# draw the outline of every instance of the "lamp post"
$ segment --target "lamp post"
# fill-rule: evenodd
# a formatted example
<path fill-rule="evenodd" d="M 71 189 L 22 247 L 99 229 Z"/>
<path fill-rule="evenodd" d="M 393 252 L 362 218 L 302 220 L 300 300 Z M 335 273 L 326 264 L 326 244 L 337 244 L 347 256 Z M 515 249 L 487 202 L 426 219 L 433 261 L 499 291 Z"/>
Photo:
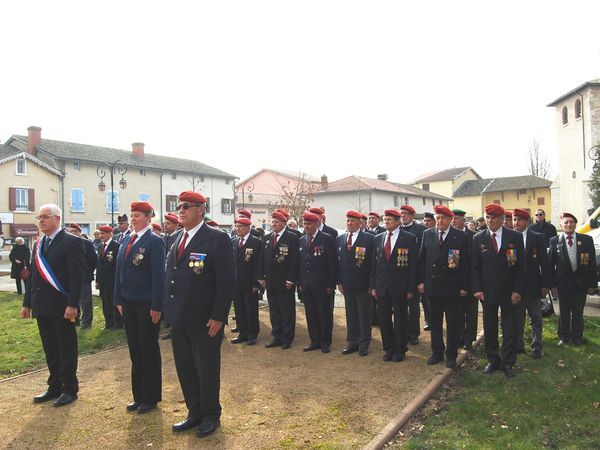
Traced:
<path fill-rule="evenodd" d="M 245 191 L 248 191 L 248 198 L 250 202 L 253 200 L 253 196 L 252 192 L 254 189 L 254 183 L 250 182 L 244 184 L 244 186 L 242 190 L 242 208 L 246 209 L 245 208 Z"/>
<path fill-rule="evenodd" d="M 127 171 L 127 166 L 125 162 L 119 159 L 111 163 L 106 162 L 102 163 L 97 166 L 97 174 L 100 179 L 98 186 L 99 191 L 103 193 L 106 191 L 106 184 L 103 179 L 106 174 L 107 170 L 110 172 L 110 185 L 111 199 L 110 204 L 111 222 L 111 226 L 115 227 L 114 216 L 114 176 L 115 172 L 121 175 L 119 185 L 121 189 L 126 189 L 127 185 L 127 181 L 125 180 L 124 175 Z"/>
<path fill-rule="evenodd" d="M 600 158 L 600 144 L 599 144 L 592 146 L 588 151 L 588 155 L 590 159 L 594 162 L 593 169 L 595 171 L 598 167 L 598 161 Z"/>

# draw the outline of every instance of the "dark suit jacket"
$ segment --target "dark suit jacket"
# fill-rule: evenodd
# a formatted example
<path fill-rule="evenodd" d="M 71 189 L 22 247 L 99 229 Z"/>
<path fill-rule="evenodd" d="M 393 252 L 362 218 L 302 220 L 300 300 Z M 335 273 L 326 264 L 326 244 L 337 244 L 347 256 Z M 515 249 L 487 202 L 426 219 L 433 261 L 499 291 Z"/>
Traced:
<path fill-rule="evenodd" d="M 298 236 L 292 232 L 286 227 L 283 233 L 278 239 L 275 249 L 272 244 L 273 236 L 272 232 L 266 235 L 262 242 L 262 249 L 260 256 L 259 268 L 260 272 L 259 279 L 267 279 L 267 289 L 286 290 L 285 283 L 288 281 L 295 283 L 297 278 L 298 268 Z"/>
<path fill-rule="evenodd" d="M 162 237 L 165 243 L 165 252 L 167 256 L 173 245 L 176 241 L 178 241 L 180 236 L 182 232 L 182 229 L 179 229 L 170 235 L 163 235 Z"/>
<path fill-rule="evenodd" d="M 26 284 L 26 291 L 23 306 L 31 308 L 33 317 L 56 318 L 63 318 L 66 306 L 77 307 L 79 303 L 84 273 L 84 245 L 82 240 L 78 237 L 61 230 L 49 245 L 45 258 L 60 283 L 68 295 L 63 295 L 42 279 L 35 262 L 35 253 L 37 245 L 41 245 L 42 239 L 38 240 L 32 252 L 30 282 Z"/>
<path fill-rule="evenodd" d="M 413 221 L 411 225 L 407 227 L 403 227 L 401 224 L 402 231 L 403 230 L 412 234 L 417 237 L 417 243 L 419 246 L 424 232 L 427 228 L 426 226 Z"/>
<path fill-rule="evenodd" d="M 302 236 L 303 234 L 302 232 L 297 229 L 287 227 L 286 229 L 297 236 L 298 238 Z"/>
<path fill-rule="evenodd" d="M 325 224 L 323 224 L 323 229 L 319 231 L 321 231 L 328 234 L 335 239 L 338 235 L 338 231 L 333 228 Z"/>
<path fill-rule="evenodd" d="M 376 236 L 374 242 L 374 249 L 371 267 L 371 276 L 370 289 L 376 289 L 378 297 L 387 293 L 395 298 L 405 299 L 408 292 L 416 295 L 417 291 L 418 249 L 417 240 L 415 236 L 405 231 L 400 227 L 399 234 L 394 247 L 392 248 L 391 257 L 389 262 L 385 260 L 384 246 L 387 239 L 387 233 L 382 233 Z M 408 251 L 406 263 L 399 263 L 398 258 L 400 248 L 404 251 Z"/>
<path fill-rule="evenodd" d="M 380 233 L 385 232 L 385 228 L 381 226 L 377 226 L 375 230 L 369 230 L 365 229 L 365 231 L 373 233 L 375 235 L 379 234 Z"/>
<path fill-rule="evenodd" d="M 167 260 L 166 279 L 167 290 L 166 307 L 166 313 L 169 319 L 173 330 L 198 331 L 206 329 L 206 321 L 201 321 L 200 317 L 206 316 L 206 308 L 210 309 L 210 319 L 226 323 L 236 284 L 236 268 L 229 235 L 211 227 L 204 223 L 190 241 L 178 259 L 176 251 L 170 252 Z M 190 263 L 196 262 L 198 257 L 204 258 L 203 267 L 190 267 Z M 174 244 L 179 247 L 180 239 Z"/>
<path fill-rule="evenodd" d="M 552 281 L 546 244 L 544 235 L 540 234 L 529 229 L 527 230 L 526 257 L 527 274 L 525 291 L 529 296 L 537 298 L 541 296 L 541 291 L 542 287 L 550 289 L 552 286 Z"/>
<path fill-rule="evenodd" d="M 442 248 L 439 244 L 438 231 L 437 227 L 424 231 L 419 252 L 419 282 L 424 283 L 425 295 L 432 297 L 453 298 L 460 297 L 460 290 L 469 291 L 470 265 L 470 249 L 471 239 L 465 232 L 449 227 Z"/>
<path fill-rule="evenodd" d="M 114 235 L 113 239 L 114 239 L 121 245 L 122 245 L 124 240 L 128 237 L 129 237 L 131 233 L 130 230 L 128 230 L 124 233 L 122 232 L 115 235 Z"/>
<path fill-rule="evenodd" d="M 317 231 L 310 247 L 308 247 L 308 235 L 303 235 L 299 240 L 299 261 L 298 284 L 303 289 L 324 290 L 327 288 L 335 289 L 336 283 L 336 262 L 337 256 L 334 238 L 326 232 Z"/>
<path fill-rule="evenodd" d="M 82 239 L 84 244 L 85 258 L 85 272 L 83 282 L 85 283 L 89 283 L 94 280 L 94 272 L 97 266 L 97 254 L 93 246 L 93 242 L 87 239 Z"/>
<path fill-rule="evenodd" d="M 585 234 L 575 233 L 574 243 L 577 253 L 576 257 L 577 267 L 573 269 L 567 252 L 567 243 L 564 234 L 560 236 L 556 236 L 550 239 L 550 244 L 549 263 L 552 274 L 552 287 L 557 287 L 560 295 L 581 295 L 589 289 L 597 289 L 596 259 L 594 243 L 592 238 Z"/>
<path fill-rule="evenodd" d="M 338 236 L 336 241 L 338 260 L 338 270 L 337 283 L 343 286 L 344 290 L 356 290 L 354 289 L 366 290 L 369 288 L 371 271 L 371 265 L 373 257 L 375 235 L 365 231 L 360 231 L 352 247 L 348 251 L 347 245 L 348 232 Z"/>
<path fill-rule="evenodd" d="M 552 237 L 557 236 L 557 232 L 556 227 L 552 224 L 544 220 L 542 223 L 536 223 L 529 225 L 528 229 L 529 229 L 535 232 L 543 234 L 545 242 L 546 247 L 549 247 L 549 242 Z"/>
<path fill-rule="evenodd" d="M 100 252 L 98 256 L 96 274 L 96 279 L 99 289 L 104 290 L 114 290 L 115 277 L 117 257 L 120 245 L 115 240 L 111 240 L 103 254 L 101 245 L 98 251 Z"/>
<path fill-rule="evenodd" d="M 158 311 L 163 311 L 164 295 L 165 253 L 164 242 L 162 238 L 154 234 L 152 230 L 148 230 L 134 242 L 125 261 L 125 252 L 131 236 L 126 237 L 118 251 L 116 272 L 114 301 L 116 306 L 122 304 L 123 299 L 133 302 L 151 300 L 151 310 Z M 134 264 L 134 258 L 139 259 L 135 256 L 140 253 L 143 257 L 138 265 Z"/>
<path fill-rule="evenodd" d="M 259 269 L 260 252 L 262 248 L 261 240 L 250 233 L 242 248 L 239 248 L 239 238 L 237 235 L 231 240 L 234 251 L 237 273 L 237 278 L 236 289 L 239 291 L 249 291 L 253 288 L 260 288 L 260 284 L 258 283 Z"/>
<path fill-rule="evenodd" d="M 502 236 L 502 244 L 497 255 L 494 251 L 492 239 L 488 229 L 477 233 L 473 238 L 471 256 L 471 277 L 472 293 L 484 291 L 485 301 L 492 304 L 510 301 L 512 292 L 524 294 L 526 285 L 526 264 L 524 253 L 523 239 L 521 233 L 503 227 Z M 507 254 L 508 250 L 513 250 L 516 254 L 516 262 L 509 264 Z"/>

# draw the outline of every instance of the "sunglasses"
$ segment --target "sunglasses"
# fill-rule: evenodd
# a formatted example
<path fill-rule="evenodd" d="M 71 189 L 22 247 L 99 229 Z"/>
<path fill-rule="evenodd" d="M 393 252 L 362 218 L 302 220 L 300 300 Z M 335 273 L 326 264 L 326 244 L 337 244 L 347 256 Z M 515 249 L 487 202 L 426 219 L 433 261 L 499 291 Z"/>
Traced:
<path fill-rule="evenodd" d="M 193 207 L 198 207 L 201 205 L 196 204 L 182 203 L 184 204 L 179 204 L 176 206 L 176 210 L 179 211 L 182 209 L 187 210 Z"/>
<path fill-rule="evenodd" d="M 544 214 L 537 214 L 536 212 L 535 216 L 544 216 Z"/>

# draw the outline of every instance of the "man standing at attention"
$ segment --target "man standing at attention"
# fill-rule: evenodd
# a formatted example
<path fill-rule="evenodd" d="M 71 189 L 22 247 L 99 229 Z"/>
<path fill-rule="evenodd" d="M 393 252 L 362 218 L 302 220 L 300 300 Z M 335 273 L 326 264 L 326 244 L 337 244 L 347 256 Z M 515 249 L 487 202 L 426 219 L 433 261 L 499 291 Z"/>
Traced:
<path fill-rule="evenodd" d="M 41 339 L 50 375 L 48 379 L 48 388 L 46 392 L 33 398 L 33 403 L 41 403 L 57 398 L 53 404 L 57 407 L 71 403 L 77 399 L 78 387 L 77 372 L 77 338 L 75 323 L 84 274 L 84 245 L 81 239 L 60 229 L 62 212 L 56 204 L 41 205 L 38 215 L 39 227 L 44 236 L 35 243 L 32 254 L 30 281 L 27 285 L 21 316 L 26 319 L 32 316 L 36 318 Z"/>

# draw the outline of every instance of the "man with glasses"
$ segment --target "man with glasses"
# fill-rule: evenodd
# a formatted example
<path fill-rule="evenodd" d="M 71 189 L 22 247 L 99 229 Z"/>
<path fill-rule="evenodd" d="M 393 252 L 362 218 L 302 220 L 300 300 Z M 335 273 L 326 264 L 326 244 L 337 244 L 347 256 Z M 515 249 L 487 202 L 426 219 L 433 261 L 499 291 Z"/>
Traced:
<path fill-rule="evenodd" d="M 48 388 L 46 392 L 33 398 L 33 403 L 42 403 L 57 398 L 53 405 L 58 407 L 71 403 L 77 399 L 78 387 L 77 372 L 77 335 L 75 329 L 75 320 L 82 286 L 84 270 L 84 245 L 81 239 L 62 230 L 61 225 L 62 212 L 56 204 L 47 204 L 40 207 L 38 218 L 40 230 L 44 236 L 34 244 L 31 266 L 31 277 L 26 289 L 21 315 L 23 318 L 36 317 L 39 331 L 50 375 L 48 379 Z"/>
<path fill-rule="evenodd" d="M 549 242 L 552 237 L 557 236 L 557 231 L 555 226 L 545 220 L 545 211 L 541 209 L 537 209 L 535 215 L 536 220 L 535 224 L 530 224 L 528 228 L 535 232 L 540 233 L 544 235 L 545 241 L 547 247 L 549 246 Z"/>
<path fill-rule="evenodd" d="M 173 431 L 180 432 L 196 427 L 198 437 L 205 437 L 215 432 L 219 425 L 222 407 L 219 400 L 221 355 L 220 350 L 228 315 L 236 284 L 236 268 L 229 235 L 205 223 L 206 199 L 200 192 L 184 191 L 179 196 L 178 212 L 183 231 L 166 260 L 166 312 L 170 320 L 173 352 L 177 372 L 188 412 L 187 418 L 172 426 Z"/>

